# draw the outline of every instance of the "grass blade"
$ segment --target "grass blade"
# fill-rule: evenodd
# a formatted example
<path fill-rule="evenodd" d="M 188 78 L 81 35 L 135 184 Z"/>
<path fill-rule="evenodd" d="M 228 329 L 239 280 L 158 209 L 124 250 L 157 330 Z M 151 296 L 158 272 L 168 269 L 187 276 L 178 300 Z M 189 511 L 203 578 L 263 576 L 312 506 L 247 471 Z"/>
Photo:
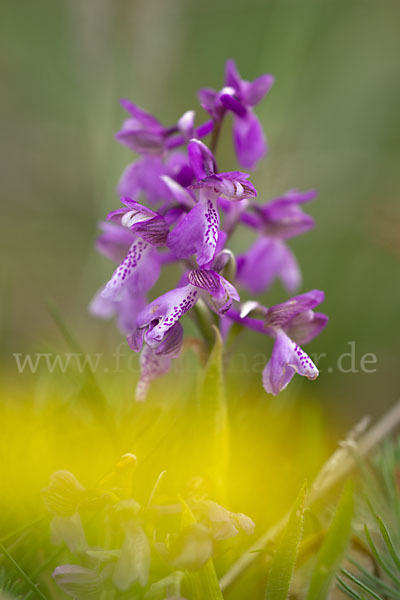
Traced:
<path fill-rule="evenodd" d="M 265 600 L 285 600 L 287 599 L 302 536 L 304 520 L 304 508 L 306 489 L 304 485 L 297 498 L 292 510 L 273 559 L 267 585 L 265 596 Z"/>
<path fill-rule="evenodd" d="M 351 526 L 354 509 L 353 488 L 349 482 L 345 487 L 338 504 L 337 509 L 317 557 L 317 561 L 311 577 L 311 581 L 306 600 L 321 600 L 325 599 L 328 593 L 333 579 L 346 550 L 351 532 Z"/>

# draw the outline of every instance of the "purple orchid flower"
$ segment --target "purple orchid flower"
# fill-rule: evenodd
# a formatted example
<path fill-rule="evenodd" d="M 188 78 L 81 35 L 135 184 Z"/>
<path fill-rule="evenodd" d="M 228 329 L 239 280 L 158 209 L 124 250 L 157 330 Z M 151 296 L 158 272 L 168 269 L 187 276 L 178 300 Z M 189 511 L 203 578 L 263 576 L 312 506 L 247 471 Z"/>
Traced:
<path fill-rule="evenodd" d="M 303 212 L 299 205 L 311 200 L 317 195 L 314 190 L 302 193 L 296 190 L 291 190 L 286 194 L 264 205 L 251 204 L 252 212 L 246 212 L 239 215 L 242 221 L 259 232 L 259 237 L 246 253 L 237 256 L 238 281 L 254 294 L 258 294 L 268 289 L 276 278 L 280 278 L 287 291 L 291 293 L 297 290 L 301 282 L 301 273 L 295 256 L 285 243 L 286 239 L 301 234 L 314 226 L 314 219 Z"/>
<path fill-rule="evenodd" d="M 258 161 L 266 154 L 267 150 L 266 140 L 260 123 L 252 109 L 269 91 L 274 82 L 274 76 L 267 74 L 262 76 L 252 82 L 242 80 L 232 59 L 226 62 L 225 79 L 225 87 L 219 92 L 206 88 L 201 89 L 198 95 L 202 106 L 210 113 L 214 120 L 218 122 L 222 119 L 225 110 L 231 111 L 234 115 L 233 138 L 239 163 L 246 168 L 253 169 Z"/>
<path fill-rule="evenodd" d="M 180 118 L 177 124 L 168 128 L 164 126 L 153 116 L 142 109 L 138 106 L 126 99 L 121 99 L 120 104 L 129 112 L 130 117 L 124 121 L 122 128 L 115 136 L 118 141 L 132 150 L 137 153 L 145 155 L 160 155 L 166 150 L 174 148 L 184 144 L 188 137 L 194 134 L 199 137 L 202 137 L 209 134 L 213 127 L 213 122 L 208 122 L 196 129 L 194 127 L 194 115 L 193 111 L 189 111 Z"/>
<path fill-rule="evenodd" d="M 182 316 L 194 307 L 196 303 L 201 297 L 205 299 L 207 303 L 218 315 L 222 316 L 231 308 L 233 300 L 240 301 L 239 296 L 235 288 L 223 277 L 214 271 L 206 269 L 196 269 L 186 273 L 186 284 L 168 292 L 156 299 L 141 310 L 136 319 L 136 330 L 127 338 L 130 346 L 136 353 L 142 350 L 141 357 L 141 374 L 136 392 L 138 401 L 144 399 L 151 381 L 168 372 L 171 366 L 171 358 L 178 356 L 182 345 L 183 337 L 183 330 L 179 321 Z"/>
<path fill-rule="evenodd" d="M 294 297 L 283 303 L 267 308 L 263 307 L 257 303 L 248 303 L 240 313 L 230 308 L 228 317 L 251 329 L 274 337 L 275 341 L 271 357 L 264 369 L 262 378 L 264 387 L 267 392 L 276 395 L 286 387 L 296 373 L 311 379 L 315 379 L 319 373 L 317 368 L 311 359 L 298 345 L 306 343 L 318 335 L 327 324 L 328 317 L 322 313 L 315 313 L 312 309 L 324 300 L 324 292 L 317 290 L 313 290 L 304 294 Z M 264 318 L 262 320 L 246 316 L 253 311 Z"/>
<path fill-rule="evenodd" d="M 213 154 L 201 141 L 192 139 L 188 146 L 188 152 L 190 165 L 198 182 L 188 187 L 199 191 L 198 203 L 180 220 L 175 228 L 168 236 L 167 245 L 175 253 L 178 258 L 187 258 L 195 254 L 199 266 L 204 266 L 214 258 L 217 243 L 220 221 L 217 203 L 219 197 L 233 201 L 237 201 L 256 196 L 256 190 L 248 180 L 248 174 L 238 172 L 216 173 L 217 168 Z"/>
<path fill-rule="evenodd" d="M 164 294 L 147 305 L 137 318 L 137 329 L 128 340 L 131 346 L 135 351 L 139 351 L 144 341 L 151 346 L 156 346 L 162 342 L 169 331 L 180 319 L 185 313 L 192 309 L 201 296 L 213 307 L 217 314 L 223 316 L 232 305 L 232 301 L 240 299 L 236 289 L 223 277 L 213 270 L 203 269 L 196 269 L 187 272 L 186 279 L 187 283 Z"/>
<path fill-rule="evenodd" d="M 324 293 L 318 290 L 314 290 L 299 296 L 293 297 L 288 301 L 269 308 L 266 313 L 265 326 L 274 330 L 275 342 L 271 357 L 263 372 L 263 385 L 267 392 L 276 395 L 286 387 L 296 373 L 313 380 L 318 376 L 319 372 L 316 366 L 306 353 L 301 349 L 298 343 L 306 343 L 315 337 L 327 325 L 328 317 L 321 313 L 314 313 L 312 309 L 324 300 Z"/>

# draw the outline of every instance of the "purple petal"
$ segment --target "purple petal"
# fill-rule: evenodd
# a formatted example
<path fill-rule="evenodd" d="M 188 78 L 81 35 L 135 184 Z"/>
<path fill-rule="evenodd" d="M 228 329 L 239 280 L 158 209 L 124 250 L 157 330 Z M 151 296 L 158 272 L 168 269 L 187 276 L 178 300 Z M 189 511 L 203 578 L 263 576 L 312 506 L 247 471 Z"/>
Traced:
<path fill-rule="evenodd" d="M 283 327 L 287 325 L 297 316 L 306 311 L 310 311 L 324 300 L 324 292 L 317 290 L 311 290 L 309 292 L 293 297 L 287 301 L 268 308 L 266 314 L 265 325 L 273 327 Z"/>
<path fill-rule="evenodd" d="M 120 224 L 150 243 L 155 246 L 163 246 L 165 244 L 169 230 L 168 222 L 159 214 L 153 211 L 147 207 L 129 198 L 123 197 L 120 201 L 126 205 L 126 209 L 119 209 L 108 214 L 107 218 Z"/>
<path fill-rule="evenodd" d="M 267 146 L 264 134 L 260 123 L 258 119 L 252 112 L 248 111 L 247 116 L 243 118 L 235 116 L 234 118 L 233 135 L 235 148 L 239 163 L 246 168 L 253 169 L 258 161 L 267 153 Z"/>
<path fill-rule="evenodd" d="M 163 134 L 138 128 L 137 123 L 132 119 L 128 119 L 123 125 L 123 129 L 115 134 L 115 139 L 122 144 L 126 146 L 136 153 L 151 154 L 159 154 L 163 151 L 165 138 Z"/>
<path fill-rule="evenodd" d="M 301 375 L 314 380 L 319 374 L 317 368 L 305 352 L 280 329 L 277 333 L 271 357 L 263 371 L 263 384 L 266 391 L 274 395 L 279 394 L 288 384 L 296 372 Z"/>
<path fill-rule="evenodd" d="M 218 97 L 218 93 L 214 90 L 209 88 L 201 88 L 198 92 L 198 98 L 201 105 L 211 116 L 216 116 L 215 113 L 216 105 Z"/>
<path fill-rule="evenodd" d="M 200 288 L 207 291 L 208 293 L 212 294 L 219 293 L 221 284 L 220 281 L 220 277 L 215 271 L 206 269 L 196 269 L 188 272 L 187 277 L 188 282 L 196 287 Z"/>
<path fill-rule="evenodd" d="M 274 83 L 275 79 L 273 75 L 267 74 L 261 76 L 252 82 L 251 83 L 247 83 L 244 96 L 244 100 L 246 104 L 250 106 L 254 106 L 259 103 L 262 99 L 269 91 Z"/>
<path fill-rule="evenodd" d="M 119 300 L 113 300 L 102 296 L 102 289 L 97 293 L 89 305 L 89 312 L 93 315 L 103 319 L 109 319 L 116 315 L 118 329 L 126 336 L 136 329 L 136 317 L 146 304 L 146 299 L 144 293 L 138 293 L 132 290 L 128 284 L 124 289 Z"/>
<path fill-rule="evenodd" d="M 137 105 L 136 105 L 127 99 L 120 99 L 120 103 L 122 107 L 130 113 L 132 117 L 138 121 L 143 125 L 150 129 L 159 130 L 164 129 L 160 122 L 153 116 L 145 111 Z"/>
<path fill-rule="evenodd" d="M 298 205 L 281 199 L 260 208 L 261 221 L 260 225 L 263 231 L 268 235 L 273 235 L 282 239 L 287 239 L 301 234 L 307 231 L 313 227 L 315 223 L 313 218 L 302 211 Z"/>
<path fill-rule="evenodd" d="M 301 276 L 296 259 L 284 243 L 278 239 L 270 238 L 261 235 L 245 254 L 238 256 L 237 261 L 238 270 L 237 275 L 238 281 L 248 289 L 253 294 L 257 295 L 268 289 L 272 284 L 276 278 L 280 278 L 289 292 L 294 291 L 299 285 Z"/>
<path fill-rule="evenodd" d="M 135 352 L 139 352 L 143 347 L 144 341 L 145 329 L 136 327 L 127 337 L 127 341 L 131 349 Z M 145 309 L 143 308 L 140 312 L 141 312 Z"/>
<path fill-rule="evenodd" d="M 139 238 L 131 246 L 128 253 L 122 263 L 118 266 L 110 280 L 106 285 L 103 291 L 103 297 L 115 300 L 120 299 L 123 289 L 127 283 L 138 292 L 148 291 L 154 285 L 158 278 L 160 270 L 160 265 L 157 252 L 154 247 Z"/>
<path fill-rule="evenodd" d="M 193 181 L 194 175 L 192 170 L 188 162 L 188 158 L 186 153 L 180 151 L 176 151 L 169 154 L 165 162 L 165 165 L 167 170 L 166 174 L 179 183 L 181 186 L 186 187 L 190 185 Z"/>
<path fill-rule="evenodd" d="M 254 187 L 247 179 L 248 175 L 244 178 L 241 178 L 239 172 L 239 178 L 235 178 L 235 173 L 229 173 L 229 172 L 209 176 L 203 179 L 196 184 L 190 186 L 191 189 L 197 189 L 208 188 L 212 190 L 220 197 L 234 201 L 241 201 L 241 200 L 257 196 L 257 193 Z"/>
<path fill-rule="evenodd" d="M 317 336 L 326 327 L 329 318 L 323 313 L 315 313 L 312 311 L 307 311 L 293 318 L 293 319 L 285 329 L 289 337 L 299 344 L 306 344 Z"/>
<path fill-rule="evenodd" d="M 212 153 L 204 143 L 196 139 L 192 139 L 188 145 L 188 153 L 190 165 L 197 179 L 200 180 L 215 173 L 217 169 L 215 159 Z"/>
<path fill-rule="evenodd" d="M 302 279 L 300 268 L 297 260 L 295 256 L 288 246 L 281 242 L 281 262 L 279 270 L 277 274 L 281 280 L 287 292 L 292 293 L 299 289 Z"/>
<path fill-rule="evenodd" d="M 102 231 L 96 242 L 96 249 L 102 254 L 111 260 L 118 262 L 122 260 L 128 251 L 131 244 L 134 239 L 134 235 L 125 228 L 115 224 L 106 222 L 103 222 L 99 224 Z"/>
<path fill-rule="evenodd" d="M 187 208 L 191 209 L 195 205 L 195 201 L 193 197 L 190 192 L 176 181 L 170 177 L 165 175 L 162 178 L 164 183 L 168 188 L 171 195 L 176 202 L 180 205 Z"/>
<path fill-rule="evenodd" d="M 157 355 L 167 356 L 171 357 L 175 357 L 179 356 L 183 341 L 183 326 L 178 322 L 169 329 L 169 330 L 165 335 L 163 339 L 160 344 L 156 347 L 155 351 Z"/>
<path fill-rule="evenodd" d="M 186 140 L 189 140 L 195 136 L 194 122 L 195 114 L 194 110 L 186 111 L 178 121 L 178 128 Z"/>
<path fill-rule="evenodd" d="M 298 191 L 300 190 L 295 189 L 291 189 L 281 198 L 292 202 L 297 204 L 301 204 L 306 203 L 314 199 L 317 195 L 317 191 L 313 189 L 303 192 Z"/>
<path fill-rule="evenodd" d="M 214 271 L 205 269 L 198 269 L 187 272 L 187 280 L 194 286 L 204 290 L 209 296 L 205 297 L 213 310 L 222 316 L 230 309 L 233 300 L 239 301 L 240 299 L 239 295 L 235 287 L 230 284 L 226 279 Z"/>
<path fill-rule="evenodd" d="M 223 105 L 229 110 L 241 118 L 246 117 L 247 113 L 247 110 L 245 106 L 231 94 L 224 93 L 220 95 L 220 100 Z"/>
<path fill-rule="evenodd" d="M 118 184 L 117 189 L 119 195 L 128 197 L 137 200 L 141 194 L 145 194 L 148 203 L 155 204 L 168 201 L 170 197 L 169 191 L 161 177 L 170 174 L 170 169 L 163 163 L 159 157 L 147 156 L 127 166 L 123 173 Z"/>
<path fill-rule="evenodd" d="M 215 252 L 218 238 L 219 222 L 219 216 L 216 206 L 216 202 L 202 194 L 197 205 L 193 208 L 184 216 L 167 238 L 167 245 L 175 254 L 179 258 L 187 258 L 195 254 L 199 265 L 202 266 L 208 263 L 213 259 Z"/>
<path fill-rule="evenodd" d="M 231 59 L 226 61 L 225 70 L 225 85 L 234 88 L 238 92 L 240 91 L 241 83 L 241 78 L 236 66 L 235 61 Z"/>

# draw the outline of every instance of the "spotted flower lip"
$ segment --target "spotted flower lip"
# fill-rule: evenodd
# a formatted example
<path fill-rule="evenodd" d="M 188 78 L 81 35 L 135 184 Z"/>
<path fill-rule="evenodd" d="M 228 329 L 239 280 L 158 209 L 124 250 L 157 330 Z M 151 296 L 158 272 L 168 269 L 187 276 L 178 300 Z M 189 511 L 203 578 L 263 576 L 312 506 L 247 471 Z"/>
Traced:
<path fill-rule="evenodd" d="M 163 216 L 138 202 L 124 196 L 121 201 L 127 208 L 122 208 L 112 211 L 107 215 L 107 219 L 117 223 L 127 228 L 154 246 L 164 246 L 169 232 L 169 225 Z"/>
<path fill-rule="evenodd" d="M 178 320 L 188 311 L 193 307 L 198 298 L 198 292 L 194 286 L 190 284 L 174 289 L 167 292 L 149 304 L 137 317 L 137 328 L 144 331 L 143 340 L 151 346 L 157 345 L 163 340 L 165 335 Z"/>
<path fill-rule="evenodd" d="M 199 267 L 208 264 L 214 257 L 217 244 L 220 220 L 218 211 L 215 204 L 215 198 L 210 197 L 201 190 L 198 203 L 178 222 L 176 226 L 169 234 L 167 240 L 167 246 L 173 251 L 177 258 L 187 258 L 195 254 Z"/>
<path fill-rule="evenodd" d="M 130 247 L 126 256 L 114 272 L 111 278 L 102 291 L 101 296 L 112 300 L 120 300 L 124 289 L 128 282 L 139 293 L 145 292 L 151 288 L 157 280 L 160 272 L 160 264 L 157 252 L 155 248 L 141 238 L 136 238 Z"/>
<path fill-rule="evenodd" d="M 308 355 L 292 340 L 288 336 L 282 329 L 278 329 L 276 334 L 275 343 L 273 348 L 271 357 L 264 369 L 262 378 L 264 387 L 267 392 L 276 395 L 283 391 L 296 373 L 312 380 L 316 379 L 319 373 L 318 369 Z"/>

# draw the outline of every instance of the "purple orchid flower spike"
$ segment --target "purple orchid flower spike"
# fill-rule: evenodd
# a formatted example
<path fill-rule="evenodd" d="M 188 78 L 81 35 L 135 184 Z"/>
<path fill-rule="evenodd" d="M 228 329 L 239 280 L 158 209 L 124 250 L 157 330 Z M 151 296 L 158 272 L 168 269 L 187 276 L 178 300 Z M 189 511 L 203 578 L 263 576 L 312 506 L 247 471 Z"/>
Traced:
<path fill-rule="evenodd" d="M 288 292 L 292 293 L 299 288 L 301 281 L 301 273 L 296 258 L 284 241 L 289 238 L 305 232 L 314 226 L 314 219 L 303 212 L 299 205 L 303 204 L 315 198 L 316 192 L 312 190 L 303 193 L 296 190 L 292 190 L 283 196 L 263 205 L 252 203 L 250 207 L 253 212 L 246 212 L 239 215 L 242 221 L 259 232 L 259 237 L 246 253 L 239 255 L 237 259 L 238 271 L 238 281 L 254 294 L 260 294 L 271 286 L 275 279 L 279 278 Z"/>
<path fill-rule="evenodd" d="M 118 209 L 111 212 L 107 215 L 107 219 L 122 226 L 127 228 L 154 246 L 164 246 L 166 242 L 169 231 L 169 226 L 164 217 L 145 206 L 127 197 L 122 197 L 121 201 L 126 207 Z"/>
<path fill-rule="evenodd" d="M 168 247 L 173 250 L 178 258 L 186 258 L 195 254 L 199 266 L 204 266 L 213 259 L 217 243 L 220 220 L 216 201 L 220 197 L 233 201 L 237 201 L 256 196 L 256 190 L 248 180 L 248 174 L 238 172 L 216 173 L 217 168 L 213 153 L 200 140 L 191 140 L 188 146 L 188 150 L 190 165 L 198 182 L 188 187 L 199 191 L 198 203 L 180 220 L 175 228 L 169 235 L 167 241 Z"/>
<path fill-rule="evenodd" d="M 233 136 L 235 148 L 239 163 L 246 168 L 253 169 L 257 163 L 267 152 L 267 143 L 260 123 L 252 109 L 269 91 L 274 82 L 274 76 L 266 74 L 260 77 L 253 82 L 242 80 L 232 59 L 226 62 L 225 79 L 225 86 L 219 93 L 204 87 L 199 92 L 199 98 L 202 105 L 211 115 L 215 121 L 220 122 L 226 109 L 234 114 Z"/>
<path fill-rule="evenodd" d="M 233 321 L 275 339 L 272 353 L 263 373 L 263 384 L 268 393 L 277 394 L 286 387 L 296 372 L 310 379 L 318 376 L 318 369 L 300 346 L 314 338 L 327 324 L 327 316 L 313 310 L 323 299 L 323 293 L 317 290 L 293 297 L 286 302 L 267 308 L 253 300 L 246 301 L 238 312 L 233 303 L 241 301 L 235 285 L 240 284 L 255 294 L 263 293 L 278 277 L 290 293 L 294 293 L 301 283 L 300 269 L 295 257 L 287 245 L 287 240 L 314 227 L 314 220 L 303 211 L 303 205 L 315 197 L 315 191 L 300 192 L 294 189 L 266 204 L 254 202 L 257 193 L 247 174 L 240 171 L 219 172 L 213 153 L 217 144 L 222 122 L 228 111 L 232 113 L 234 144 L 239 164 L 252 169 L 267 151 L 266 139 L 253 109 L 269 91 L 274 81 L 272 75 L 264 75 L 251 82 L 242 79 L 233 60 L 226 62 L 224 87 L 220 90 L 201 89 L 198 97 L 212 118 L 196 128 L 194 111 L 186 111 L 172 127 L 166 127 L 152 115 L 127 100 L 120 102 L 129 114 L 117 136 L 120 142 L 140 154 L 140 158 L 126 168 L 118 184 L 122 207 L 111 212 L 96 243 L 97 250 L 118 265 L 110 279 L 91 302 L 90 311 L 103 318 L 116 317 L 120 330 L 126 333 L 131 348 L 140 354 L 141 373 L 136 392 L 138 400 L 144 400 L 152 381 L 170 370 L 173 358 L 179 355 L 183 341 L 182 317 L 201 299 L 204 319 L 208 315 L 210 325 L 217 319 L 224 338 Z M 147 294 L 156 282 L 162 266 L 180 261 L 184 271 L 177 285 L 148 304 Z M 226 245 L 234 231 L 245 224 L 257 237 L 248 251 L 236 257 Z M 200 139 L 212 132 L 211 150 Z M 220 225 L 220 210 L 224 212 Z"/>

